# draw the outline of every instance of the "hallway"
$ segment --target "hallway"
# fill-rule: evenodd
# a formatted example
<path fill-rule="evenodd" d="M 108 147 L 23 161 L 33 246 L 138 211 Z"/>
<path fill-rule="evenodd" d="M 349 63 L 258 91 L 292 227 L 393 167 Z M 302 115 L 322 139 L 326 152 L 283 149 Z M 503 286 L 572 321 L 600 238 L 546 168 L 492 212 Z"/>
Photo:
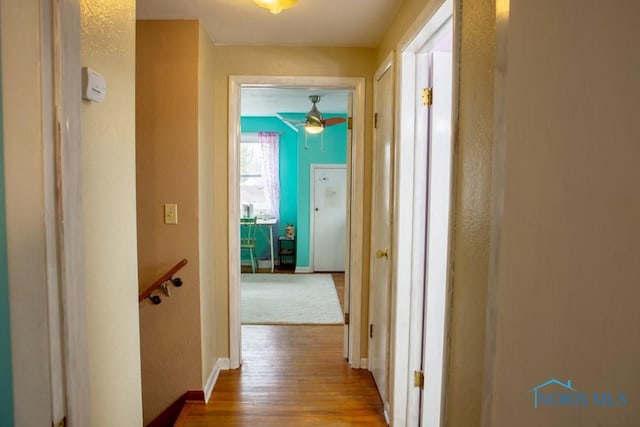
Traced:
<path fill-rule="evenodd" d="M 274 326 L 248 325 L 242 327 L 243 339 L 243 365 L 241 369 L 221 372 L 208 405 L 187 404 L 175 427 L 241 426 L 385 426 L 382 406 L 373 379 L 368 371 L 350 369 L 342 356 L 342 326 Z"/>
<path fill-rule="evenodd" d="M 366 370 L 350 369 L 342 354 L 343 326 L 263 325 L 242 325 L 243 364 L 241 369 L 221 372 L 208 405 L 187 403 L 175 427 L 240 426 L 386 426 L 382 405 L 370 372 Z M 344 300 L 344 274 L 333 274 L 340 301 Z"/>

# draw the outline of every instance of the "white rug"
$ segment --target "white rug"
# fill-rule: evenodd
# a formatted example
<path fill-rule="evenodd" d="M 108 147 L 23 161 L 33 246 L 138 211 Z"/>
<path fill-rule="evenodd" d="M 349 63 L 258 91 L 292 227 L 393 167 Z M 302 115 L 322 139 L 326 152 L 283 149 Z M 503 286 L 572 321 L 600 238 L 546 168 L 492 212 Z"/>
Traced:
<path fill-rule="evenodd" d="M 344 324 L 344 319 L 333 280 L 331 274 L 242 274 L 241 283 L 241 324 Z"/>

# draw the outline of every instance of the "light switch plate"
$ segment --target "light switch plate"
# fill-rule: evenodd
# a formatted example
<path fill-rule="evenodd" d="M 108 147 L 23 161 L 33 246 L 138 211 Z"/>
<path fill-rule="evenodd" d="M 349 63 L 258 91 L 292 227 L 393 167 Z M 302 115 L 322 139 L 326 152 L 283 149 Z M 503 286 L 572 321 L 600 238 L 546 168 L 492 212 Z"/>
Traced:
<path fill-rule="evenodd" d="M 164 207 L 164 223 L 167 224 L 176 224 L 178 223 L 178 219 L 177 204 L 165 204 Z"/>

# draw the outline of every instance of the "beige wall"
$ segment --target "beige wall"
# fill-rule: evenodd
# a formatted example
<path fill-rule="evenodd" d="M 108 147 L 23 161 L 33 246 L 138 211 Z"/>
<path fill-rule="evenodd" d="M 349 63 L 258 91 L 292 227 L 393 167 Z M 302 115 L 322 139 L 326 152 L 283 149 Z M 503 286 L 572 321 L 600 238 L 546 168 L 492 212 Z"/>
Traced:
<path fill-rule="evenodd" d="M 51 403 L 47 306 L 46 245 L 43 162 L 45 151 L 42 128 L 42 114 L 41 45 L 39 32 L 41 16 L 40 1 L 34 0 L 17 2 L 2 0 L 0 6 L 2 41 L 2 69 L 4 136 L 4 162 L 6 197 L 7 243 L 9 274 L 9 287 L 15 426 L 50 425 L 52 420 Z"/>
<path fill-rule="evenodd" d="M 640 98 L 640 58 L 638 52 L 640 4 L 633 0 L 622 0 L 611 3 L 573 2 L 511 0 L 503 106 L 505 137 L 498 142 L 504 147 L 504 193 L 500 241 L 492 249 L 498 253 L 498 280 L 491 289 L 496 311 L 495 323 L 490 324 L 495 337 L 495 356 L 492 386 L 492 427 L 557 425 L 566 426 L 640 426 L 640 367 L 640 309 L 638 242 L 640 238 L 640 201 L 638 190 L 640 179 L 640 124 L 637 105 Z M 571 382 L 580 393 L 626 393 L 629 402 L 625 408 L 599 407 L 533 408 L 533 395 L 527 391 L 551 378 Z"/>
<path fill-rule="evenodd" d="M 381 64 L 392 50 L 398 50 L 398 42 L 410 40 L 404 40 L 407 34 L 415 34 L 418 29 L 423 25 L 423 17 L 436 9 L 443 2 L 440 0 L 404 0 L 401 7 L 397 12 L 379 45 L 376 52 L 376 65 Z"/>
<path fill-rule="evenodd" d="M 215 278 L 216 262 L 214 248 L 214 227 L 217 217 L 214 207 L 214 104 L 215 100 L 214 85 L 214 45 L 201 26 L 199 33 L 199 87 L 198 100 L 199 104 L 198 149 L 199 210 L 200 244 L 199 250 L 200 256 L 200 299 L 202 346 L 202 384 L 205 385 L 218 357 L 217 342 L 216 295 Z"/>
<path fill-rule="evenodd" d="M 188 390 L 202 390 L 201 315 L 200 311 L 199 212 L 198 122 L 199 112 L 198 85 L 199 25 L 197 21 L 137 21 L 136 63 L 137 177 L 139 276 L 141 289 L 148 286 L 183 257 L 190 261 L 177 275 L 185 284 L 179 289 L 171 287 L 172 296 L 156 306 L 145 300 L 140 306 L 140 318 L 143 398 L 145 423 L 150 421 Z M 178 225 L 164 225 L 163 207 L 164 203 L 176 203 L 178 207 Z"/>
<path fill-rule="evenodd" d="M 488 276 L 492 165 L 495 43 L 495 3 L 479 0 L 462 0 L 462 15 L 459 21 L 461 30 L 459 53 L 460 57 L 458 142 L 455 185 L 456 189 L 455 202 L 453 246 L 453 260 L 455 271 L 452 286 L 450 321 L 451 333 L 446 402 L 446 425 L 451 427 L 479 425 L 484 367 L 484 355 L 486 303 Z"/>
<path fill-rule="evenodd" d="M 215 46 L 215 89 L 216 93 L 215 114 L 215 122 L 219 124 L 215 129 L 215 210 L 217 217 L 215 228 L 217 269 L 216 274 L 218 310 L 218 356 L 229 357 L 228 290 L 228 232 L 227 228 L 228 196 L 228 127 L 228 75 L 318 76 L 366 77 L 366 93 L 370 95 L 372 88 L 372 77 L 374 70 L 374 50 L 365 48 L 278 47 L 256 46 Z M 365 149 L 365 218 L 363 226 L 365 231 L 364 247 L 363 306 L 362 354 L 366 354 L 367 333 L 366 310 L 368 302 L 369 217 L 366 213 L 371 201 L 371 153 L 372 103 L 371 96 L 366 96 Z"/>
<path fill-rule="evenodd" d="M 92 426 L 141 425 L 142 419 L 140 372 L 140 349 L 138 325 L 137 282 L 135 159 L 135 2 L 131 0 L 119 0 L 106 3 L 96 0 L 82 0 L 81 5 L 82 22 L 81 55 L 82 65 L 92 67 L 105 76 L 108 90 L 105 102 L 100 104 L 82 101 L 82 131 L 87 318 L 92 416 Z"/>

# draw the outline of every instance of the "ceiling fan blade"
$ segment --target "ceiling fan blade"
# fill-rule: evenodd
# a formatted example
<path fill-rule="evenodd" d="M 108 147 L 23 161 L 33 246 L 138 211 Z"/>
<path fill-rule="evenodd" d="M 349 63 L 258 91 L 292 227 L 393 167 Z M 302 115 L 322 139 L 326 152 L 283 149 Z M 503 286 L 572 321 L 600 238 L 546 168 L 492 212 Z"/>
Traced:
<path fill-rule="evenodd" d="M 323 121 L 324 126 L 330 126 L 342 123 L 343 123 L 347 120 L 344 118 L 337 117 L 333 118 L 329 118 L 324 120 Z"/>

